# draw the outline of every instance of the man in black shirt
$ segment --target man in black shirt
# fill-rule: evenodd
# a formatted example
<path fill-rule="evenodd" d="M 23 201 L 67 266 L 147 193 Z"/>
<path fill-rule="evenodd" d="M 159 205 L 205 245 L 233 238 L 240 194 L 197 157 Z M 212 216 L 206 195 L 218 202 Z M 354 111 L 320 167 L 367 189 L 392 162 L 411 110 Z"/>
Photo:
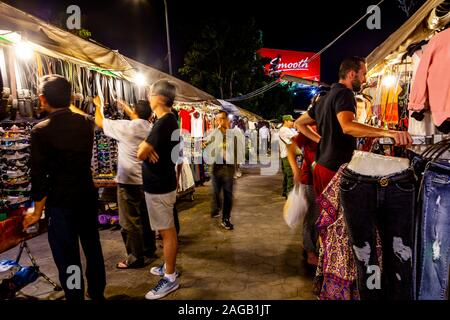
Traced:
<path fill-rule="evenodd" d="M 171 110 L 175 97 L 175 86 L 165 80 L 161 80 L 152 85 L 151 92 L 149 98 L 151 107 L 157 118 L 152 130 L 147 138 L 140 146 L 138 150 L 138 158 L 143 161 L 142 165 L 144 190 L 152 229 L 159 232 L 163 238 L 164 256 L 164 262 L 161 266 L 151 268 L 151 273 L 162 277 L 158 284 L 146 294 L 145 298 L 150 300 L 162 298 L 179 287 L 177 279 L 178 273 L 176 269 L 176 257 L 178 244 L 173 212 L 176 196 L 177 181 L 175 167 L 175 163 L 179 155 L 179 149 L 178 145 L 179 139 L 178 124 L 175 116 Z"/>
<path fill-rule="evenodd" d="M 104 263 L 97 225 L 97 194 L 92 179 L 91 164 L 94 134 L 94 125 L 87 117 L 74 113 L 69 109 L 71 97 L 71 85 L 65 78 L 55 75 L 43 77 L 40 87 L 40 93 L 39 97 L 42 108 L 49 113 L 48 117 L 33 128 L 31 135 L 31 170 L 32 192 L 35 208 L 34 213 L 26 216 L 24 220 L 24 228 L 36 223 L 41 217 L 45 206 L 49 220 L 48 237 L 53 256 L 59 272 L 59 278 L 67 300 L 84 300 L 84 283 L 81 272 L 81 264 L 79 242 L 80 240 L 86 259 L 87 266 L 86 273 L 88 285 L 88 293 L 91 298 L 97 300 L 102 300 L 106 283 Z M 81 278 L 74 282 L 72 275 L 76 275 L 77 270 Z"/>
<path fill-rule="evenodd" d="M 388 137 L 395 140 L 396 145 L 411 145 L 412 140 L 408 132 L 386 130 L 359 123 L 355 120 L 356 108 L 356 103 L 353 92 L 359 92 L 366 81 L 366 75 L 367 71 L 365 59 L 357 57 L 352 57 L 344 60 L 341 64 L 339 72 L 339 83 L 334 84 L 329 92 L 316 104 L 299 118 L 295 123 L 296 127 L 306 136 L 319 144 L 316 156 L 316 165 L 314 169 L 314 187 L 317 196 L 321 194 L 341 165 L 350 161 L 356 146 L 356 138 L 363 137 Z M 308 126 L 317 122 L 318 134 L 311 130 Z"/>

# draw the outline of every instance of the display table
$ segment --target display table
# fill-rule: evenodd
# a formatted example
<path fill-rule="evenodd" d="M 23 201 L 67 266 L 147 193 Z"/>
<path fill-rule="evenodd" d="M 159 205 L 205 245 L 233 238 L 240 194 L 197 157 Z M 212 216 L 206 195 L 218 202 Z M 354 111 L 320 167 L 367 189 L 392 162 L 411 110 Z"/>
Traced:
<path fill-rule="evenodd" d="M 29 239 L 33 238 L 47 231 L 47 220 L 43 219 L 39 221 L 39 229 L 37 233 L 29 234 L 23 231 L 23 213 L 25 210 L 24 208 L 20 208 L 10 214 L 9 218 L 5 220 L 0 222 L 0 253 L 7 251 L 12 248 L 18 245 L 22 242 Z"/>
<path fill-rule="evenodd" d="M 95 187 L 99 189 L 100 188 L 113 188 L 117 187 L 117 183 L 115 180 L 111 179 L 94 179 L 94 183 Z"/>

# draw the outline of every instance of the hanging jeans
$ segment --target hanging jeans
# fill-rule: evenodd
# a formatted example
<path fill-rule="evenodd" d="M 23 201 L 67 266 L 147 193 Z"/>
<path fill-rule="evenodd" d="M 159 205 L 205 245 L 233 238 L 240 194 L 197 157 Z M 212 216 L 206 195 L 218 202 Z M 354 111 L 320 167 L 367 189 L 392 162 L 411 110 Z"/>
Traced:
<path fill-rule="evenodd" d="M 343 173 L 340 187 L 342 204 L 350 238 L 350 244 L 353 250 L 358 272 L 358 279 L 357 284 L 361 300 L 376 300 L 380 299 L 399 300 L 411 300 L 413 296 L 413 239 L 415 196 L 415 175 L 411 169 L 385 177 L 373 177 L 360 175 L 346 168 Z M 377 228 L 381 238 L 383 255 L 382 264 L 382 273 L 377 259 L 376 244 L 376 234 Z"/>
<path fill-rule="evenodd" d="M 419 228 L 420 235 L 419 249 L 418 270 L 419 274 L 418 295 L 418 300 L 444 300 L 448 299 L 449 258 L 450 246 L 450 162 L 439 161 L 430 163 L 427 168 L 424 175 L 424 182 L 423 207 L 421 221 Z"/>

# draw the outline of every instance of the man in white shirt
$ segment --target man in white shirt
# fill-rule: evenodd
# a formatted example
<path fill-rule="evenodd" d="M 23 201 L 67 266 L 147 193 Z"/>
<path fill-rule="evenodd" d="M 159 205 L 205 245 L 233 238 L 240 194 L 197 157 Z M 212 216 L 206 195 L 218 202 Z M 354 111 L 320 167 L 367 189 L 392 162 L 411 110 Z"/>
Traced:
<path fill-rule="evenodd" d="M 118 145 L 117 193 L 119 210 L 119 220 L 122 236 L 127 252 L 127 258 L 116 265 L 118 269 L 140 268 L 145 266 L 147 258 L 154 258 L 156 249 L 155 240 L 155 233 L 151 230 L 143 187 L 141 162 L 137 158 L 137 151 L 140 143 L 145 140 L 151 130 L 152 125 L 149 121 L 152 113 L 148 100 L 140 100 L 133 109 L 124 102 L 118 101 L 118 107 L 122 107 L 131 120 L 115 120 L 105 119 L 101 111 L 101 102 L 98 97 L 93 101 L 96 106 L 95 122 L 98 127 L 103 129 L 105 135 L 116 140 Z M 72 111 L 82 113 L 82 111 L 71 106 Z"/>
<path fill-rule="evenodd" d="M 292 143 L 292 139 L 298 134 L 294 127 L 294 118 L 290 115 L 285 115 L 282 117 L 283 125 L 279 132 L 279 142 L 281 162 L 283 175 L 283 187 L 282 196 L 286 198 L 289 193 L 292 189 L 294 184 L 293 177 L 293 172 L 289 162 L 288 157 L 287 147 Z"/>
<path fill-rule="evenodd" d="M 259 130 L 259 134 L 260 148 L 262 155 L 266 156 L 267 155 L 268 147 L 270 132 L 265 123 L 263 125 Z"/>

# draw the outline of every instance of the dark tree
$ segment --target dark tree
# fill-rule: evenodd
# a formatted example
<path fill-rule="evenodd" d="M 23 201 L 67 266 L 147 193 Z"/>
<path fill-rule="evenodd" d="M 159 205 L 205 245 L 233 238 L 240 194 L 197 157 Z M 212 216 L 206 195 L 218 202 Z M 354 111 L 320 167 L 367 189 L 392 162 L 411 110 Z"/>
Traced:
<path fill-rule="evenodd" d="M 263 45 L 262 32 L 257 28 L 254 19 L 245 23 L 213 22 L 208 23 L 200 33 L 198 37 L 192 44 L 184 59 L 184 65 L 179 71 L 182 77 L 194 85 L 221 99 L 228 99 L 247 94 L 267 85 L 275 80 L 264 73 L 264 65 L 269 61 L 256 53 Z M 263 94 L 250 99 L 234 103 L 267 118 L 274 118 L 292 109 L 292 98 L 285 86 L 279 86 Z"/>

